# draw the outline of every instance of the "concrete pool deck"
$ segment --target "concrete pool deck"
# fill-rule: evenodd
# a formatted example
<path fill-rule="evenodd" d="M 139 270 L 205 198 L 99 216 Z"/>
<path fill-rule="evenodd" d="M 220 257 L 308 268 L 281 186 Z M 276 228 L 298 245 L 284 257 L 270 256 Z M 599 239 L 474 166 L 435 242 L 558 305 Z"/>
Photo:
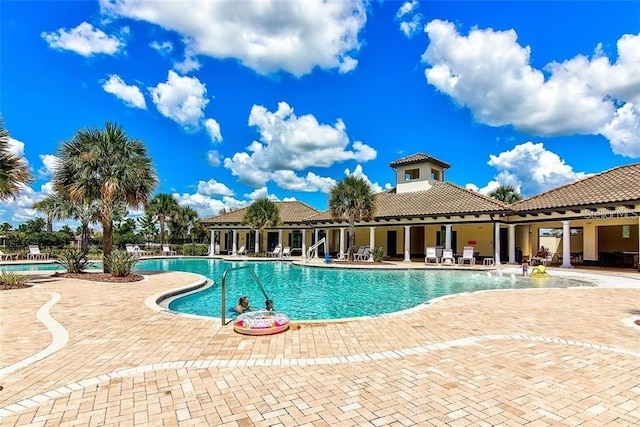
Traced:
<path fill-rule="evenodd" d="M 237 426 L 474 425 L 640 425 L 640 328 L 633 322 L 640 317 L 640 274 L 634 272 L 575 269 L 551 269 L 551 274 L 575 276 L 594 283 L 599 287 L 490 291 L 446 297 L 403 314 L 343 322 L 294 323 L 284 334 L 252 338 L 234 333 L 231 325 L 221 327 L 218 319 L 200 319 L 148 308 L 149 297 L 200 282 L 200 276 L 175 272 L 149 274 L 146 281 L 126 284 L 101 283 L 55 278 L 36 272 L 36 287 L 0 292 L 0 310 L 3 319 L 0 340 L 0 425 L 220 425 Z M 504 274 L 520 271 L 515 266 Z"/>

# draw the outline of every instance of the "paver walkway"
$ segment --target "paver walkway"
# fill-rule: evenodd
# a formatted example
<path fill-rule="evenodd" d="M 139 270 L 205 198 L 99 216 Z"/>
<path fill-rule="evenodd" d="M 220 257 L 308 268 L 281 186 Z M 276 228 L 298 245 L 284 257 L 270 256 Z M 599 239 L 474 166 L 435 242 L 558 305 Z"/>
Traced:
<path fill-rule="evenodd" d="M 0 425 L 186 425 L 272 426 L 325 425 L 330 426 L 381 425 L 560 425 L 640 425 L 640 330 L 622 323 L 621 319 L 640 315 L 640 276 L 608 279 L 609 287 L 620 279 L 632 287 L 509 290 L 456 295 L 399 315 L 345 322 L 298 323 L 282 334 L 264 337 L 243 337 L 214 321 L 151 310 L 145 303 L 151 295 L 197 282 L 199 277 L 185 273 L 152 274 L 147 281 L 130 284 L 112 284 L 47 278 L 31 289 L 0 292 L 2 323 L 0 370 L 43 351 L 56 340 L 35 313 L 59 294 L 48 314 L 69 332 L 68 342 L 48 356 L 0 377 Z"/>

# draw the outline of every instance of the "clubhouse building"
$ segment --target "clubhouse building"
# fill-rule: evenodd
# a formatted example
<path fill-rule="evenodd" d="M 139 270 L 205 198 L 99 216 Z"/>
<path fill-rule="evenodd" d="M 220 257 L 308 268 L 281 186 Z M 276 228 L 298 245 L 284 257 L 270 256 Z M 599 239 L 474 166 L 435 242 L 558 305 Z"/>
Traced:
<path fill-rule="evenodd" d="M 418 153 L 391 162 L 390 167 L 396 172 L 396 187 L 376 194 L 374 216 L 369 220 L 356 223 L 356 246 L 382 247 L 387 256 L 406 261 L 423 261 L 426 247 L 452 249 L 455 254 L 461 253 L 464 246 L 473 246 L 477 259 L 492 258 L 498 263 L 516 264 L 533 256 L 542 245 L 553 255 L 553 262 L 563 267 L 570 267 L 575 264 L 638 268 L 638 254 L 640 250 L 640 163 L 617 167 L 512 204 L 504 203 L 445 181 L 445 172 L 451 167 L 448 163 L 425 154 Z M 249 253 L 271 251 L 278 244 L 291 247 L 294 255 L 301 255 L 324 237 L 329 253 L 346 253 L 348 220 L 332 218 L 330 210 L 321 212 L 301 202 L 275 202 L 279 210 L 281 225 L 261 232 L 242 224 L 247 207 L 202 220 L 211 231 L 211 253 L 234 254 L 243 245 Z M 322 256 L 323 245 L 319 249 Z"/>

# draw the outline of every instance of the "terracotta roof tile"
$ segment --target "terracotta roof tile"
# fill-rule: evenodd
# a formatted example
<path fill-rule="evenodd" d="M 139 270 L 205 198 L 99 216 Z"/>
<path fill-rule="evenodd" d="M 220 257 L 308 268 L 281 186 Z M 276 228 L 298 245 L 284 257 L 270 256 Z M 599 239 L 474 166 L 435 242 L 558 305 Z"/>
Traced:
<path fill-rule="evenodd" d="M 609 203 L 629 201 L 640 202 L 640 163 L 620 166 L 557 188 L 510 205 L 513 210 L 522 211 L 541 210 L 576 206 L 599 205 Z"/>
<path fill-rule="evenodd" d="M 274 202 L 278 208 L 280 217 L 283 224 L 292 223 L 301 223 L 307 218 L 318 213 L 319 211 L 299 201 L 289 201 L 287 202 Z M 241 223 L 248 207 L 222 214 L 209 218 L 201 220 L 202 223 L 206 225 L 225 224 L 237 224 Z"/>
<path fill-rule="evenodd" d="M 394 189 L 376 194 L 376 203 L 375 218 L 413 217 L 437 215 L 450 215 L 500 212 L 509 210 L 506 205 L 496 200 L 483 195 L 446 182 L 438 182 L 428 190 L 397 194 Z M 308 221 L 326 221 L 332 219 L 330 211 L 327 210 L 310 217 Z"/>
<path fill-rule="evenodd" d="M 450 168 L 449 164 L 443 161 L 429 155 L 422 153 L 417 153 L 402 158 L 394 161 L 389 164 L 394 169 L 399 166 L 417 163 L 421 163 L 426 161 L 434 163 L 439 165 L 445 168 Z"/>

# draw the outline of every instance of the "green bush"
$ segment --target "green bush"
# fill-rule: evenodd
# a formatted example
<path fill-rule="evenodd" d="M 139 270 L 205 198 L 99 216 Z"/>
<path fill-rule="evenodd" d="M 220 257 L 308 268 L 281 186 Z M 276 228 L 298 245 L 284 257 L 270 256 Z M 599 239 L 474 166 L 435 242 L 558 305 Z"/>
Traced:
<path fill-rule="evenodd" d="M 380 262 L 383 260 L 384 256 L 384 251 L 382 247 L 377 247 L 379 248 L 373 248 L 371 252 L 374 262 Z"/>
<path fill-rule="evenodd" d="M 111 272 L 111 275 L 115 277 L 124 277 L 128 276 L 135 265 L 138 261 L 138 257 L 134 254 L 124 251 L 114 250 L 109 256 L 105 257 L 104 261 L 106 269 Z"/>
<path fill-rule="evenodd" d="M 3 269 L 0 273 L 0 284 L 3 284 L 11 286 L 22 285 L 26 284 L 30 278 L 28 275 L 22 275 L 15 272 L 8 272 Z"/>
<path fill-rule="evenodd" d="M 87 267 L 88 263 L 88 259 L 85 253 L 81 249 L 77 248 L 70 248 L 62 251 L 58 254 L 58 259 L 61 264 L 66 268 L 67 272 L 72 273 L 80 273 L 84 271 Z"/>
<path fill-rule="evenodd" d="M 206 256 L 209 249 L 208 245 L 202 244 L 190 243 L 183 245 L 183 254 L 186 256 Z"/>

